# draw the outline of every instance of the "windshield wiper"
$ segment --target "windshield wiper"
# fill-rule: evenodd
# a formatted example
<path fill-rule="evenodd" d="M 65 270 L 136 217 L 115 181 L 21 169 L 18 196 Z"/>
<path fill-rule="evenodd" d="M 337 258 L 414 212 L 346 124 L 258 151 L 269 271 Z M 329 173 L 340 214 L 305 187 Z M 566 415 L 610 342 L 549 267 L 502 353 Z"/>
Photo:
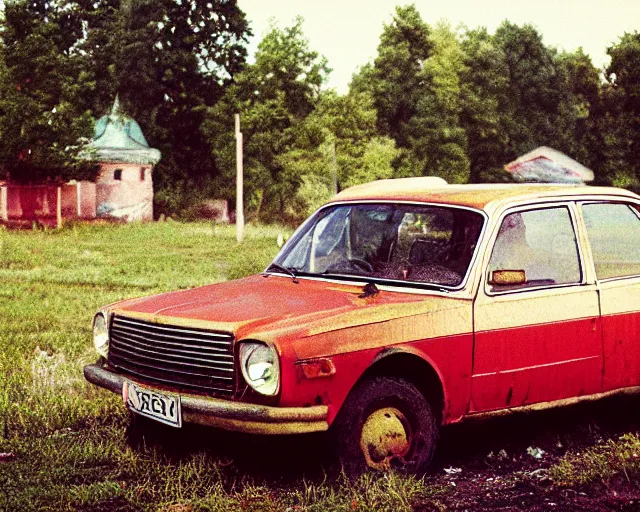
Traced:
<path fill-rule="evenodd" d="M 363 292 L 357 297 L 362 298 L 366 298 L 374 296 L 378 294 L 379 290 L 374 282 L 368 282 L 363 288 Z"/>
<path fill-rule="evenodd" d="M 308 274 L 311 275 L 317 275 L 330 278 L 334 278 L 349 281 L 364 281 L 367 287 L 370 283 L 375 286 L 376 284 L 389 286 L 412 287 L 437 291 L 445 293 L 449 293 L 451 290 L 435 283 L 422 282 L 418 281 L 409 281 L 394 279 L 376 279 L 375 276 L 368 276 L 360 274 L 342 274 L 326 270 L 317 274 Z M 369 291 L 374 291 L 371 287 Z"/>
<path fill-rule="evenodd" d="M 272 262 L 265 271 L 268 271 L 273 268 L 281 271 L 284 272 L 292 277 L 293 284 L 294 283 L 298 283 L 297 275 L 295 271 L 296 269 L 293 267 L 285 267 L 276 262 Z"/>

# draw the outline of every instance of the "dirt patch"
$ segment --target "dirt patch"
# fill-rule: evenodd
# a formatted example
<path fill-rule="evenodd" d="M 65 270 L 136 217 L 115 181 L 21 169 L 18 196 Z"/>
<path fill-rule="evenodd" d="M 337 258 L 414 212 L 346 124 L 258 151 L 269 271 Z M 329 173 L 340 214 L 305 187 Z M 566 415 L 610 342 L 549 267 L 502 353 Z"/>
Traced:
<path fill-rule="evenodd" d="M 636 397 L 617 397 L 597 402 L 547 411 L 513 415 L 508 417 L 472 421 L 443 430 L 440 449 L 432 473 L 427 478 L 435 484 L 450 486 L 451 491 L 419 506 L 418 510 L 476 511 L 515 510 L 607 511 L 640 510 L 640 481 L 632 475 L 617 475 L 608 481 L 597 481 L 581 486 L 560 486 L 550 478 L 548 470 L 568 453 L 579 453 L 609 440 L 618 440 L 623 434 L 640 430 L 640 400 Z M 461 470 L 454 473 L 451 468 Z"/>

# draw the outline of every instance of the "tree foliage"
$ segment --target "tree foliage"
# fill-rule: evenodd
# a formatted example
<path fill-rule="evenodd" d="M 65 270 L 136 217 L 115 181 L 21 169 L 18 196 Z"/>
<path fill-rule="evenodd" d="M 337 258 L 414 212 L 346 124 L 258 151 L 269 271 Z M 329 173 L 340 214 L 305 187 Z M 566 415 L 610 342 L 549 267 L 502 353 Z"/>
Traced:
<path fill-rule="evenodd" d="M 371 94 L 378 116 L 378 128 L 381 133 L 392 138 L 400 150 L 394 164 L 396 176 L 439 175 L 453 182 L 467 182 L 469 177 L 469 161 L 466 151 L 466 134 L 460 123 L 461 105 L 460 86 L 464 56 L 459 39 L 445 23 L 433 29 L 423 21 L 415 6 L 398 7 L 391 24 L 385 26 L 381 36 L 377 54 L 372 66 L 363 67 L 351 86 L 355 91 L 366 91 Z"/>
<path fill-rule="evenodd" d="M 295 148 L 287 156 L 288 164 L 302 179 L 302 185 L 297 195 L 298 207 L 309 213 L 337 192 L 347 187 L 379 179 L 387 179 L 393 176 L 392 162 L 399 155 L 392 138 L 379 135 L 376 129 L 376 112 L 373 106 L 373 101 L 368 93 L 356 92 L 341 96 L 329 90 L 320 97 L 316 110 L 309 116 L 301 127 Z"/>
<path fill-rule="evenodd" d="M 355 184 L 392 176 L 392 161 L 398 156 L 393 139 L 378 134 L 377 115 L 371 94 L 366 91 L 353 91 L 345 95 L 339 95 L 333 91 L 321 91 L 329 71 L 326 59 L 310 48 L 302 30 L 302 20 L 298 17 L 291 26 L 283 28 L 273 25 L 259 45 L 254 64 L 249 65 L 240 73 L 221 101 L 210 110 L 203 131 L 214 141 L 213 150 L 218 168 L 222 170 L 216 188 L 228 198 L 233 198 L 235 183 L 235 148 L 233 115 L 240 112 L 244 142 L 244 162 L 245 190 L 249 213 L 267 218 L 277 215 L 287 218 L 305 215 L 324 202 L 336 191 Z"/>
<path fill-rule="evenodd" d="M 440 24 L 431 33 L 430 37 L 433 43 L 433 54 L 423 65 L 421 72 L 424 89 L 416 106 L 417 112 L 409 123 L 411 158 L 411 162 L 417 175 L 432 175 L 441 177 L 452 183 L 466 183 L 469 179 L 470 165 L 467 153 L 467 137 L 460 118 L 462 109 L 461 88 L 461 78 L 464 62 L 464 54 L 458 36 L 445 24 Z"/>
<path fill-rule="evenodd" d="M 282 29 L 274 24 L 259 44 L 254 64 L 249 65 L 237 76 L 234 84 L 227 88 L 225 94 L 215 107 L 210 109 L 202 131 L 212 142 L 212 151 L 220 174 L 216 183 L 221 193 L 227 197 L 232 197 L 235 180 L 235 153 L 234 114 L 241 113 L 244 142 L 245 183 L 249 209 L 259 214 L 266 203 L 271 212 L 275 211 L 284 212 L 287 199 L 294 195 L 301 180 L 286 163 L 290 157 L 285 155 L 295 148 L 298 133 L 308 114 L 315 109 L 322 86 L 329 71 L 325 58 L 310 48 L 302 32 L 302 19 L 297 18 L 291 26 Z"/>
<path fill-rule="evenodd" d="M 467 152 L 470 163 L 470 182 L 480 182 L 505 164 L 504 153 L 508 138 L 501 115 L 501 106 L 506 103 L 506 92 L 508 84 L 508 78 L 504 71 L 504 53 L 495 43 L 493 38 L 485 28 L 467 31 L 462 42 L 464 60 L 460 75 L 461 87 L 461 104 L 460 123 L 466 133 L 468 147 Z"/>
<path fill-rule="evenodd" d="M 42 0 L 9 2 L 5 7 L 5 16 L 1 26 L 0 69 L 0 168 L 14 179 L 30 181 L 59 176 L 65 178 L 89 173 L 90 169 L 74 160 L 80 137 L 91 134 L 91 114 L 87 107 L 87 99 L 93 86 L 92 77 L 83 67 L 83 58 L 76 45 L 83 30 L 74 5 L 64 5 Z"/>
<path fill-rule="evenodd" d="M 462 77 L 462 122 L 468 137 L 468 152 L 471 162 L 471 181 L 491 179 L 504 164 L 541 145 L 553 146 L 589 166 L 596 163 L 597 134 L 594 115 L 599 107 L 599 81 L 598 72 L 589 59 L 580 49 L 573 53 L 561 53 L 544 45 L 538 32 L 531 26 L 520 27 L 505 21 L 492 37 L 485 29 L 468 31 L 462 43 L 465 54 L 465 67 Z"/>
<path fill-rule="evenodd" d="M 606 82 L 602 89 L 603 114 L 600 120 L 599 129 L 604 136 L 601 180 L 607 181 L 619 186 L 632 186 L 637 189 L 640 183 L 640 162 L 637 157 L 640 152 L 640 33 L 624 33 L 619 42 L 607 49 L 612 61 L 606 71 Z"/>
<path fill-rule="evenodd" d="M 444 22 L 430 27 L 413 5 L 397 7 L 391 21 L 383 27 L 376 56 L 355 74 L 346 95 L 325 89 L 329 68 L 326 59 L 308 45 L 300 17 L 284 28 L 273 24 L 258 45 L 254 62 L 246 64 L 246 44 L 251 31 L 235 0 L 11 0 L 0 16 L 0 171 L 22 181 L 90 177 L 92 169 L 74 159 L 83 137 L 91 135 L 92 121 L 108 111 L 117 94 L 126 111 L 140 123 L 151 145 L 164 154 L 155 174 L 159 209 L 181 210 L 191 201 L 212 197 L 235 198 L 235 153 L 234 114 L 240 113 L 244 140 L 245 190 L 248 214 L 268 219 L 304 216 L 338 190 L 371 180 L 407 176 L 437 175 L 452 183 L 509 180 L 503 165 L 540 145 L 551 145 L 595 170 L 597 183 L 640 187 L 640 33 L 627 33 L 607 50 L 612 60 L 606 70 L 598 70 L 581 49 L 567 53 L 546 45 L 536 28 L 504 21 L 493 34 L 483 28 L 454 30 Z"/>
<path fill-rule="evenodd" d="M 372 67 L 363 68 L 364 77 L 356 79 L 354 85 L 370 92 L 373 98 L 375 107 L 378 113 L 378 128 L 382 134 L 392 137 L 400 148 L 407 148 L 411 145 L 409 123 L 417 113 L 418 104 L 423 96 L 425 88 L 423 69 L 425 61 L 432 55 L 433 47 L 429 27 L 422 19 L 414 5 L 403 7 L 396 7 L 396 13 L 391 24 L 385 25 L 378 48 L 378 53 Z"/>
<path fill-rule="evenodd" d="M 246 57 L 245 45 L 249 32 L 245 17 L 235 1 L 219 0 L 124 0 L 111 26 L 116 37 L 111 39 L 113 80 L 125 110 L 140 123 L 148 137 L 162 152 L 164 156 L 156 170 L 162 186 L 180 180 L 198 184 L 215 175 L 216 169 L 209 150 L 209 141 L 204 139 L 200 130 L 207 108 L 216 104 L 235 74 L 241 71 Z"/>
<path fill-rule="evenodd" d="M 215 105 L 236 72 L 241 70 L 246 57 L 246 42 L 249 32 L 245 17 L 235 1 L 219 0 L 79 0 L 70 2 L 63 0 L 17 0 L 6 4 L 0 51 L 7 67 L 0 103 L 0 122 L 3 167 L 10 169 L 12 178 L 41 179 L 45 176 L 78 177 L 78 166 L 72 155 L 54 149 L 78 146 L 78 138 L 92 135 L 91 120 L 105 113 L 118 93 L 126 111 L 140 123 L 150 143 L 162 151 L 165 156 L 156 172 L 161 186 L 177 181 L 197 181 L 216 174 L 208 142 L 199 132 L 207 107 Z"/>

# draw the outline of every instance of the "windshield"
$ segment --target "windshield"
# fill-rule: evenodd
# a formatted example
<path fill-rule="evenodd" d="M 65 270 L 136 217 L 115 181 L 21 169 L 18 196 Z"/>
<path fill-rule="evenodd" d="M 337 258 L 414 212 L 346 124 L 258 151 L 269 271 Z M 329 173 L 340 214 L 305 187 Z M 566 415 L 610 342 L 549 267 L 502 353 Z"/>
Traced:
<path fill-rule="evenodd" d="M 432 284 L 455 287 L 461 284 L 466 274 L 483 225 L 483 217 L 478 213 L 463 209 L 450 207 L 383 204 L 355 204 L 328 207 L 317 212 L 305 228 L 292 239 L 274 261 L 277 265 L 293 271 L 298 275 L 361 276 L 371 280 L 390 280 Z"/>

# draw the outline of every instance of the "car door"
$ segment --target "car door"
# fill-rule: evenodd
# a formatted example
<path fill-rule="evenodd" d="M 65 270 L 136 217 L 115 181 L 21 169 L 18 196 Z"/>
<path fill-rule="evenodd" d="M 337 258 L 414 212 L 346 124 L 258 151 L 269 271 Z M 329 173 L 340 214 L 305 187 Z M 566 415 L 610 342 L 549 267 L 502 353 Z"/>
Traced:
<path fill-rule="evenodd" d="M 640 219 L 637 205 L 623 202 L 584 202 L 580 206 L 590 247 L 600 294 L 604 348 L 604 382 L 603 386 L 605 391 L 621 388 L 640 385 Z"/>
<path fill-rule="evenodd" d="M 578 214 L 574 203 L 558 203 L 551 205 L 513 209 L 503 215 L 474 304 L 474 353 L 470 413 L 522 406 L 599 392 L 602 384 L 602 337 L 600 325 L 598 295 L 595 282 L 587 282 L 579 240 L 576 230 Z M 506 270 L 526 278 L 500 284 L 491 280 L 497 270 Z"/>

